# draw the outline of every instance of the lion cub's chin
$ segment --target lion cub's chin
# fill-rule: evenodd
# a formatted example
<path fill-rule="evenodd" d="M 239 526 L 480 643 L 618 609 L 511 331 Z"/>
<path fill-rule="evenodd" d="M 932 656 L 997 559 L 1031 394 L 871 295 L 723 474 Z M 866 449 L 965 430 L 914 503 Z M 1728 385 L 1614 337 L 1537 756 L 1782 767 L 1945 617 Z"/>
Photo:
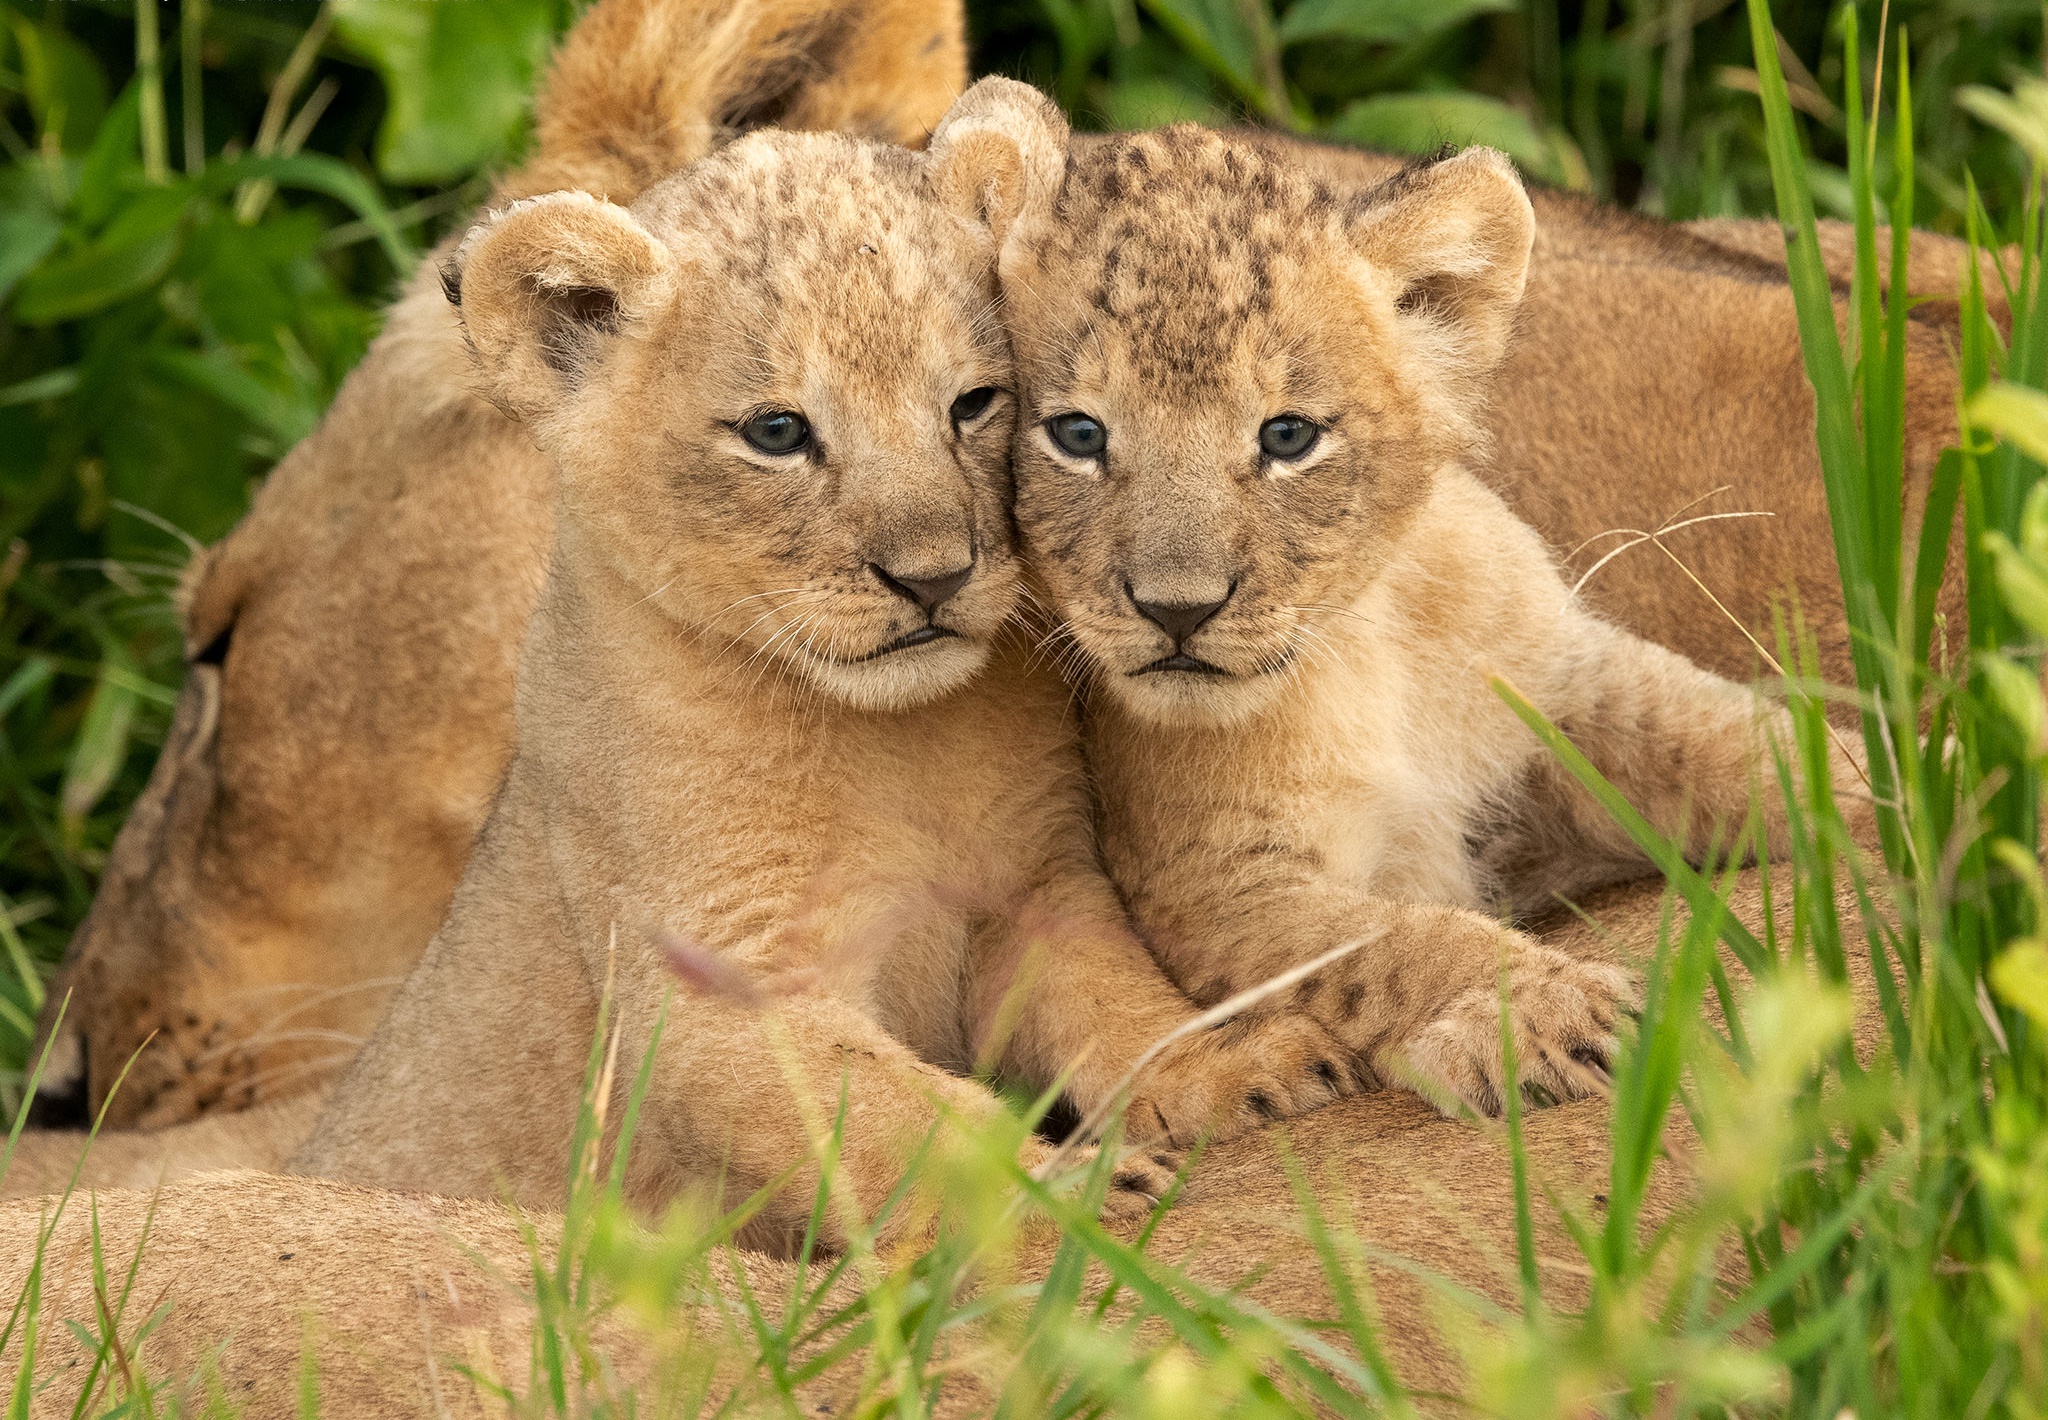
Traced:
<path fill-rule="evenodd" d="M 932 702 L 961 688 L 986 665 L 990 652 L 988 642 L 954 634 L 922 645 L 893 651 L 870 660 L 847 662 L 807 654 L 799 661 L 804 675 L 822 691 L 856 710 L 889 711 L 910 709 Z"/>
<path fill-rule="evenodd" d="M 1144 673 L 1098 673 L 1095 681 L 1130 717 L 1162 728 L 1179 730 L 1226 729 L 1242 724 L 1272 708 L 1291 677 L 1291 665 L 1266 674 L 1220 674 L 1158 670 Z"/>

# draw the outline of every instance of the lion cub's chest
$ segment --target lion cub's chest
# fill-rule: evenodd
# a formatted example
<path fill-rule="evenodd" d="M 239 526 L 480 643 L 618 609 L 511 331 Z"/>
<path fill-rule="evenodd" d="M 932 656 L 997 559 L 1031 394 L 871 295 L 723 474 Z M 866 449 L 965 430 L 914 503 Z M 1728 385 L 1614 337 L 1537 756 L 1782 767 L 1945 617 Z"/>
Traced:
<path fill-rule="evenodd" d="M 1401 900 L 1478 906 L 1481 894 L 1469 837 L 1504 782 L 1510 780 L 1526 750 L 1512 736 L 1519 729 L 1473 668 L 1423 665 L 1368 676 L 1355 672 L 1330 676 L 1313 721 L 1298 725 L 1287 770 L 1276 776 L 1299 838 L 1333 874 L 1374 895 Z"/>
<path fill-rule="evenodd" d="M 777 969 L 823 969 L 840 992 L 861 999 L 895 1032 L 926 1054 L 944 1055 L 961 1015 L 958 986 L 977 930 L 1014 908 L 1068 836 L 1085 834 L 1076 744 L 1063 689 L 999 664 L 958 694 L 919 710 L 887 715 L 799 715 L 748 735 L 733 734 L 709 714 L 682 727 L 681 739 L 691 744 L 686 785 L 662 798 L 672 826 L 665 863 L 667 910 L 708 947 Z"/>
<path fill-rule="evenodd" d="M 1520 782 L 1541 747 L 1492 687 L 1500 675 L 1548 705 L 1573 699 L 1570 601 L 1541 541 L 1488 491 L 1461 473 L 1444 477 L 1419 523 L 1379 581 L 1333 630 L 1334 654 L 1289 705 L 1269 740 L 1272 781 L 1297 799 L 1301 831 L 1332 869 L 1367 892 L 1404 900 L 1483 906 L 1476 851 L 1488 825 L 1515 811 Z"/>

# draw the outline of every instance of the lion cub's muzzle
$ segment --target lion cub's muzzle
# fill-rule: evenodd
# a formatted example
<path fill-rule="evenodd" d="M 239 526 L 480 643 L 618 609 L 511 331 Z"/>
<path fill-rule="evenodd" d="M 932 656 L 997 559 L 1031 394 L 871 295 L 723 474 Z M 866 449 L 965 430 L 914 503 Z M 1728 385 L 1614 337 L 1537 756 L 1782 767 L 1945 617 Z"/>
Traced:
<path fill-rule="evenodd" d="M 1168 644 L 1164 654 L 1133 671 L 1132 675 L 1180 673 L 1226 677 L 1234 673 L 1191 651 L 1190 641 L 1223 611 L 1237 591 L 1238 581 L 1233 577 L 1218 596 L 1205 598 L 1198 593 L 1194 598 L 1144 595 L 1127 579 L 1122 586 L 1126 597 L 1138 614 L 1164 634 Z"/>
<path fill-rule="evenodd" d="M 971 551 L 965 564 L 946 570 L 900 565 L 893 569 L 878 561 L 867 562 L 867 571 L 888 591 L 915 608 L 924 621 L 856 659 L 865 663 L 961 633 L 937 621 L 939 611 L 970 583 L 976 570 L 976 561 Z"/>

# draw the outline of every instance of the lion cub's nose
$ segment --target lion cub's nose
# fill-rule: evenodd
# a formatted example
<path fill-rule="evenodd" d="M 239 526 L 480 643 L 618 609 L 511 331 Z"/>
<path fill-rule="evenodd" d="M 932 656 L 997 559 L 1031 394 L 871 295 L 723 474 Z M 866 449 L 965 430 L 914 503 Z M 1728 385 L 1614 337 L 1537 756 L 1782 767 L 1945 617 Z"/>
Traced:
<path fill-rule="evenodd" d="M 970 579 L 975 565 L 971 562 L 953 571 L 935 575 L 912 576 L 892 573 L 876 563 L 868 563 L 869 569 L 887 589 L 914 603 L 929 615 L 960 591 Z"/>
<path fill-rule="evenodd" d="M 1172 603 L 1143 600 L 1127 582 L 1124 589 L 1138 612 L 1162 630 L 1173 640 L 1176 650 L 1203 625 L 1223 609 L 1234 593 L 1236 584 L 1233 580 L 1222 597 L 1213 601 L 1198 603 Z"/>

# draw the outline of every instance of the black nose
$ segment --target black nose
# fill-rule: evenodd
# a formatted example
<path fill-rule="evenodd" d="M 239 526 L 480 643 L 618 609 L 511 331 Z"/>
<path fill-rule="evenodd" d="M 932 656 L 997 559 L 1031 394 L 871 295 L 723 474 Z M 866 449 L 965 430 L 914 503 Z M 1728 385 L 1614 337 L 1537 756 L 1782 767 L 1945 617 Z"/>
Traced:
<path fill-rule="evenodd" d="M 1212 602 L 1196 604 L 1182 604 L 1151 602 L 1140 600 L 1127 582 L 1125 590 L 1138 612 L 1171 637 L 1177 649 L 1203 625 L 1223 609 L 1234 593 L 1236 584 L 1234 580 L 1223 597 Z"/>
<path fill-rule="evenodd" d="M 876 563 L 868 563 L 869 569 L 883 585 L 896 594 L 914 603 L 929 614 L 960 591 L 970 579 L 975 565 L 971 562 L 954 571 L 934 576 L 909 576 L 893 574 Z"/>

